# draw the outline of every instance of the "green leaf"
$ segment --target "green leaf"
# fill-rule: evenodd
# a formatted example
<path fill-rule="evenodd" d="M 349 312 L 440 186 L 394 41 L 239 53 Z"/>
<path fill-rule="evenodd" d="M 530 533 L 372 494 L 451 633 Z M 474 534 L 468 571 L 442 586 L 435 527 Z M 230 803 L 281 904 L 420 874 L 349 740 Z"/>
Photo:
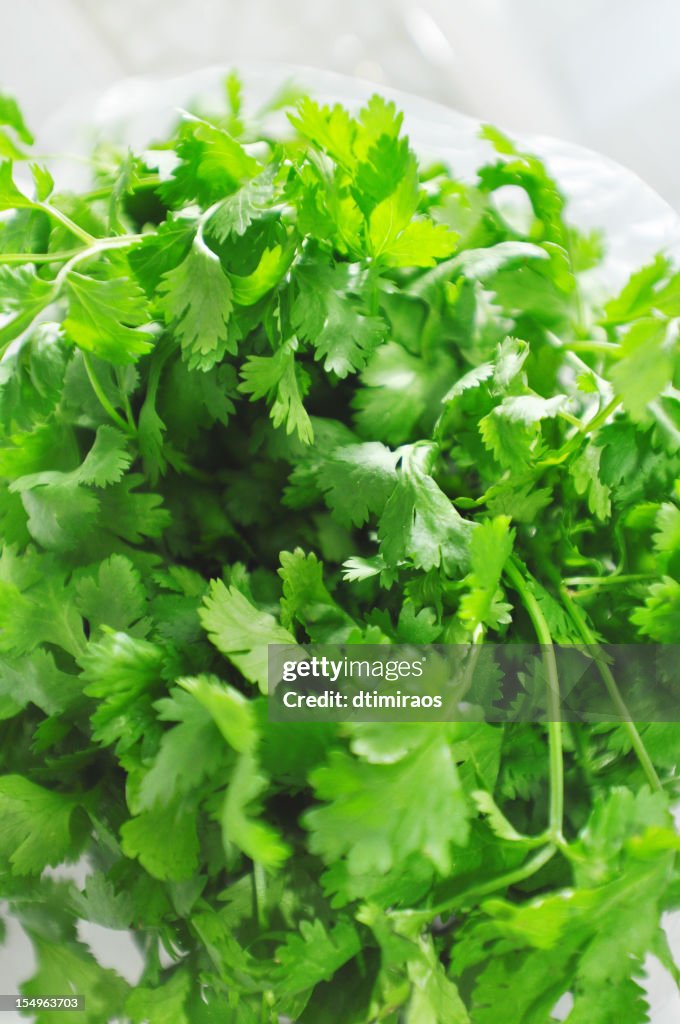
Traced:
<path fill-rule="evenodd" d="M 158 751 L 151 766 L 142 779 L 139 791 L 138 810 L 148 810 L 156 806 L 165 806 L 174 802 L 177 798 L 198 788 L 205 779 L 214 777 L 223 764 L 224 745 L 210 712 L 190 694 L 173 688 L 170 696 L 156 701 L 154 705 L 160 720 L 178 723 L 163 734 Z M 184 679 L 182 683 L 185 687 L 190 680 Z"/>
<path fill-rule="evenodd" d="M 185 119 L 179 130 L 175 151 L 180 159 L 169 180 L 163 182 L 159 189 L 162 200 L 174 208 L 198 200 L 203 206 L 209 206 L 237 189 L 242 182 L 257 175 L 261 168 L 259 162 L 249 155 L 241 144 L 226 131 L 208 121 L 185 114 Z"/>
<path fill-rule="evenodd" d="M 468 249 L 460 253 L 447 264 L 441 267 L 468 278 L 483 280 L 493 276 L 501 270 L 515 263 L 522 263 L 529 259 L 544 260 L 548 259 L 548 253 L 538 246 L 527 242 L 505 241 L 486 247 L 478 249 Z"/>
<path fill-rule="evenodd" d="M 295 638 L 275 620 L 273 616 L 256 608 L 235 586 L 227 588 L 221 580 L 213 580 L 210 585 L 210 593 L 204 600 L 200 615 L 201 622 L 211 641 L 239 670 L 247 680 L 257 684 L 263 693 L 267 693 L 268 677 L 267 644 L 295 644 Z"/>
<path fill-rule="evenodd" d="M 89 642 L 86 652 L 80 657 L 86 694 L 98 700 L 91 717 L 94 738 L 103 745 L 116 744 L 119 751 L 123 751 L 134 745 L 145 733 L 154 719 L 151 703 L 163 675 L 167 655 L 161 647 L 144 640 L 134 638 L 125 633 L 106 630 L 103 638 Z"/>
<path fill-rule="evenodd" d="M 268 788 L 268 780 L 260 771 L 255 757 L 249 753 L 244 753 L 239 758 L 228 784 L 221 815 L 222 832 L 225 848 L 232 842 L 255 862 L 269 868 L 278 868 L 291 852 L 290 847 L 270 825 L 257 820 L 252 815 L 258 811 L 258 799 Z"/>
<path fill-rule="evenodd" d="M 578 494 L 587 496 L 588 507 L 591 513 L 601 521 L 606 521 L 611 514 L 610 488 L 603 484 L 600 477 L 600 463 L 602 450 L 590 442 L 583 450 L 580 456 L 571 462 L 569 469 L 574 481 L 574 485 Z"/>
<path fill-rule="evenodd" d="M 147 602 L 145 590 L 139 573 L 128 559 L 121 555 L 114 555 L 100 563 L 95 573 L 81 578 L 76 585 L 76 605 L 82 616 L 88 620 L 91 631 L 99 626 L 107 626 L 114 630 L 125 630 L 142 618 L 146 610 Z"/>
<path fill-rule="evenodd" d="M 208 370 L 223 359 L 226 353 L 236 353 L 236 343 L 228 328 L 233 306 L 232 285 L 222 268 L 218 257 L 204 245 L 195 242 L 187 256 L 177 267 L 163 274 L 160 286 L 162 312 L 181 344 L 183 355 L 190 369 Z"/>
<path fill-rule="evenodd" d="M 332 271 L 326 264 L 311 264 L 298 267 L 295 279 L 299 292 L 294 303 L 292 313 L 293 324 L 300 337 L 309 340 L 315 347 L 317 360 L 325 359 L 324 368 L 344 378 L 350 373 L 363 369 L 373 350 L 384 339 L 385 325 L 379 317 L 367 316 L 360 312 L 356 298 L 349 294 L 350 278 L 346 265 L 340 265 Z"/>
<path fill-rule="evenodd" d="M 280 978 L 278 985 L 283 995 L 293 995 L 313 988 L 322 981 L 330 981 L 334 974 L 348 961 L 358 954 L 361 948 L 361 941 L 356 928 L 350 921 L 341 919 L 332 929 L 327 930 L 321 921 L 301 921 L 298 933 L 289 934 L 285 945 L 277 947 L 276 954 Z"/>
<path fill-rule="evenodd" d="M 289 115 L 289 120 L 299 133 L 320 148 L 326 150 L 332 158 L 342 165 L 349 167 L 354 163 L 353 142 L 354 128 L 347 112 L 338 104 L 332 108 L 319 106 L 315 101 L 306 96 L 298 103 L 296 115 Z"/>
<path fill-rule="evenodd" d="M 401 452 L 401 467 L 396 485 L 386 504 L 379 523 L 380 552 L 388 565 L 395 565 L 404 560 L 412 561 L 416 567 L 426 570 L 442 566 L 448 574 L 454 574 L 469 563 L 473 524 L 462 518 L 428 472 L 428 465 L 432 452 L 431 446 L 410 446 Z"/>
<path fill-rule="evenodd" d="M 4 711 L 3 717 L 11 717 L 31 703 L 48 715 L 64 711 L 78 696 L 80 691 L 76 680 L 70 675 L 58 669 L 52 654 L 38 648 L 29 655 L 18 659 L 0 659 L 0 699 L 3 703 Z"/>
<path fill-rule="evenodd" d="M 648 594 L 644 606 L 636 609 L 631 616 L 631 621 L 640 628 L 641 633 L 660 643 L 680 643 L 680 582 L 670 577 L 664 576 L 660 582 L 651 584 L 648 589 Z"/>
<path fill-rule="evenodd" d="M 280 555 L 281 567 L 278 572 L 283 582 L 283 598 L 281 604 L 282 624 L 291 630 L 296 621 L 302 624 L 313 641 L 329 643 L 338 642 L 343 639 L 355 624 L 333 598 L 323 582 L 323 565 L 313 553 L 306 554 L 299 548 L 292 552 L 282 551 Z"/>
<path fill-rule="evenodd" d="M 72 830 L 72 818 L 78 803 L 73 797 L 46 789 L 19 775 L 0 775 L 0 813 L 3 823 L 0 839 L 0 857 L 11 865 L 14 872 L 20 875 L 39 873 L 47 866 L 59 864 L 62 860 L 73 857 L 79 848 Z"/>
<path fill-rule="evenodd" d="M 236 751 L 242 753 L 250 751 L 257 742 L 252 706 L 240 692 L 222 682 L 214 676 L 201 675 L 197 677 L 179 679 L 178 684 L 184 689 L 205 709 L 227 743 Z"/>
<path fill-rule="evenodd" d="M 410 853 L 416 851 L 427 859 L 444 875 L 450 868 L 452 843 L 464 845 L 467 840 L 469 810 L 444 732 L 439 726 L 429 734 L 429 740 L 392 764 L 368 764 L 339 750 L 332 751 L 326 764 L 312 772 L 311 780 L 317 798 L 326 804 L 307 812 L 303 823 L 310 832 L 310 848 L 330 865 L 344 857 L 351 874 L 388 871 Z"/>
<path fill-rule="evenodd" d="M 17 337 L 30 326 L 33 321 L 56 297 L 56 290 L 53 284 L 38 277 L 35 270 L 30 267 L 18 267 L 13 269 L 0 265 L 0 313 L 7 314 L 9 318 L 0 326 L 0 344 L 4 345 Z"/>
<path fill-rule="evenodd" d="M 35 583 L 23 592 L 11 581 L 0 580 L 0 651 L 16 655 L 29 654 L 42 643 L 54 644 L 75 658 L 82 654 L 85 642 L 82 620 L 69 594 L 65 589 L 63 576 L 49 574 L 46 578 Z"/>
<path fill-rule="evenodd" d="M 24 488 L 26 477 L 22 483 L 22 503 L 28 516 L 27 526 L 32 538 L 47 550 L 70 551 L 77 547 L 82 540 L 93 532 L 96 526 L 99 504 L 96 496 L 84 488 L 73 486 L 70 481 Z"/>
<path fill-rule="evenodd" d="M 126 1012 L 134 1024 L 189 1024 L 189 1019 L 185 1012 L 185 1006 L 191 983 L 190 975 L 186 971 L 176 970 L 163 985 L 156 987 L 138 987 L 132 991 L 125 1005 Z"/>
<path fill-rule="evenodd" d="M 415 220 L 406 226 L 403 231 L 382 250 L 381 260 L 389 267 L 421 267 L 426 268 L 434 266 L 437 261 L 449 257 L 455 249 L 459 236 L 445 225 L 426 220 Z"/>
<path fill-rule="evenodd" d="M 18 189 L 13 180 L 12 171 L 12 162 L 4 159 L 0 164 L 0 211 L 30 208 L 35 204 Z"/>
<path fill-rule="evenodd" d="M 382 256 L 396 240 L 410 222 L 417 209 L 418 199 L 417 179 L 414 165 L 412 165 L 393 193 L 374 208 L 370 215 L 368 223 L 368 241 L 370 254 L 375 258 Z"/>
<path fill-rule="evenodd" d="M 123 853 L 129 858 L 137 858 L 148 873 L 159 880 L 181 881 L 191 878 L 197 870 L 199 849 L 196 827 L 196 811 L 184 810 L 180 804 L 172 804 L 166 807 L 145 811 L 125 822 L 120 829 Z"/>
<path fill-rule="evenodd" d="M 392 340 L 376 348 L 361 376 L 362 387 L 355 392 L 352 404 L 355 409 L 358 432 L 368 441 L 379 441 L 395 446 L 423 436 L 423 432 L 417 429 L 426 417 L 430 408 L 436 407 L 446 387 L 446 374 L 451 365 L 435 361 L 429 365 L 412 355 Z"/>
<path fill-rule="evenodd" d="M 491 451 L 502 466 L 515 472 L 521 472 L 533 461 L 539 438 L 539 425 L 542 420 L 555 417 L 566 403 L 566 397 L 560 395 L 547 399 L 532 395 L 508 396 L 488 414 L 479 421 L 479 429 L 485 447 Z"/>
<path fill-rule="evenodd" d="M 26 124 L 20 108 L 15 99 L 7 93 L 2 93 L 0 96 L 0 124 L 5 125 L 13 129 L 17 136 L 25 145 L 29 146 L 33 145 L 34 139 Z"/>
<path fill-rule="evenodd" d="M 296 433 L 303 443 L 311 444 L 313 439 L 313 428 L 302 401 L 308 386 L 307 374 L 297 366 L 295 358 L 296 342 L 286 342 L 271 356 L 250 356 L 244 364 L 241 371 L 242 380 L 239 386 L 240 391 L 251 396 L 251 402 L 266 397 L 271 404 L 271 417 L 275 428 L 284 425 L 287 434 Z"/>
<path fill-rule="evenodd" d="M 122 1013 L 129 986 L 114 970 L 101 966 L 86 946 L 77 941 L 41 935 L 38 931 L 29 930 L 29 936 L 35 951 L 37 966 L 33 976 L 20 987 L 25 998 L 43 999 L 47 994 L 77 995 L 83 998 L 84 1010 L 59 1009 L 60 1019 L 64 1024 L 99 1024 L 103 1020 Z M 37 1024 L 49 1024 L 56 1011 L 39 1010 L 35 1019 Z"/>
<path fill-rule="evenodd" d="M 499 584 L 504 567 L 512 552 L 515 531 L 510 531 L 510 521 L 508 517 L 500 516 L 481 524 L 473 531 L 470 542 L 470 558 L 472 571 L 465 581 L 468 588 L 461 601 L 459 616 L 472 632 L 481 624 L 494 628 L 511 621 L 510 615 L 511 607 L 500 599 Z"/>
<path fill-rule="evenodd" d="M 421 956 L 410 959 L 408 963 L 408 975 L 413 987 L 405 1018 L 406 1024 L 439 1024 L 445 1020 L 448 1024 L 470 1024 L 470 1018 L 455 983 L 448 977 L 444 968 L 437 956 L 432 940 L 423 938 L 419 943 Z"/>
<path fill-rule="evenodd" d="M 157 231 L 146 235 L 139 244 L 133 247 L 128 254 L 128 259 L 135 276 L 148 294 L 152 295 L 159 286 L 165 274 L 178 267 L 187 256 L 192 244 L 195 232 L 195 223 L 192 219 L 171 216 L 159 226 Z"/>
<path fill-rule="evenodd" d="M 245 183 L 237 192 L 223 200 L 207 223 L 207 230 L 221 242 L 226 242 L 232 235 L 242 236 L 254 221 L 260 217 L 275 197 L 274 181 L 276 170 L 275 165 L 270 165 L 263 173 Z"/>
<path fill-rule="evenodd" d="M 518 832 L 497 806 L 488 790 L 474 791 L 471 795 L 480 813 L 484 815 L 489 826 L 495 835 L 506 841 L 530 845 L 531 841 L 528 837 Z"/>
<path fill-rule="evenodd" d="M 114 884 L 101 872 L 96 872 L 88 876 L 83 892 L 74 897 L 74 905 L 79 917 L 103 927 L 118 930 L 127 930 L 131 925 L 134 914 L 134 906 L 130 892 L 124 891 L 116 893 Z"/>
<path fill-rule="evenodd" d="M 98 487 L 102 487 L 119 482 L 132 460 L 127 448 L 127 439 L 120 431 L 107 425 L 98 428 L 95 441 L 80 467 L 76 472 L 75 478 L 79 483 L 92 484 Z"/>
<path fill-rule="evenodd" d="M 36 198 L 41 202 L 47 200 L 53 192 L 55 183 L 51 174 L 46 166 L 31 162 L 30 167 L 36 190 Z"/>
<path fill-rule="evenodd" d="M 340 522 L 361 526 L 372 516 L 381 513 L 398 480 L 396 467 L 400 456 L 377 441 L 338 447 L 329 453 L 320 466 L 317 478 L 327 504 Z"/>
<path fill-rule="evenodd" d="M 232 273 L 228 275 L 232 288 L 233 301 L 240 306 L 250 306 L 254 305 L 280 282 L 289 266 L 292 255 L 292 251 L 276 245 L 265 249 L 256 268 L 248 276 L 242 276 Z"/>
<path fill-rule="evenodd" d="M 673 375 L 674 361 L 680 352 L 677 332 L 674 324 L 651 318 L 636 322 L 627 332 L 621 344 L 621 359 L 613 368 L 611 376 L 618 395 L 622 398 L 625 407 L 633 420 L 638 421 L 645 419 L 648 404 L 664 390 Z"/>
<path fill-rule="evenodd" d="M 162 499 L 159 494 L 140 492 L 136 490 L 144 480 L 140 474 L 128 473 L 120 483 L 106 489 L 99 498 L 100 506 L 100 518 L 103 525 L 114 534 L 134 544 L 140 544 L 144 537 L 159 537 L 169 525 L 171 518 L 169 511 L 161 507 Z"/>
<path fill-rule="evenodd" d="M 125 277 L 108 280 L 101 280 L 85 276 L 72 270 L 67 276 L 67 288 L 69 299 L 69 308 L 64 327 L 69 337 L 81 348 L 119 366 L 133 362 L 153 348 L 153 340 L 147 332 L 138 329 L 139 325 L 145 323 L 147 312 L 143 292 Z"/>

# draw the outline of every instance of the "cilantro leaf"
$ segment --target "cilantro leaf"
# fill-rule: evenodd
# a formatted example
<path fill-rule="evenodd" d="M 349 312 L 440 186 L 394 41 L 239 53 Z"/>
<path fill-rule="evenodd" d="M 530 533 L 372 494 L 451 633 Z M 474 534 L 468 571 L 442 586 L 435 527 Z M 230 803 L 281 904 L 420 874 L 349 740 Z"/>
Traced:
<path fill-rule="evenodd" d="M 190 369 L 210 370 L 228 352 L 234 354 L 237 346 L 229 330 L 229 321 L 233 306 L 231 283 L 223 271 L 218 257 L 204 245 L 195 241 L 188 254 L 179 265 L 163 274 L 159 288 L 161 295 L 161 308 L 167 323 L 172 327 L 181 345 L 184 357 Z"/>
<path fill-rule="evenodd" d="M 505 565 L 512 551 L 514 533 L 509 529 L 510 523 L 508 517 L 498 517 L 481 524 L 472 534 L 470 542 L 470 559 L 472 570 L 466 581 L 469 590 L 461 599 L 460 617 L 473 632 L 480 624 L 495 628 L 510 621 L 511 606 L 499 599 L 499 583 Z"/>
<path fill-rule="evenodd" d="M 69 296 L 69 311 L 63 327 L 71 339 L 80 347 L 115 364 L 124 364 L 134 362 L 142 355 L 151 350 L 153 343 L 151 337 L 138 326 L 145 323 L 146 309 L 143 293 L 126 278 L 99 280 L 70 270 L 67 280 L 67 288 Z"/>
<path fill-rule="evenodd" d="M 210 591 L 200 612 L 201 622 L 213 644 L 236 666 L 246 679 L 257 684 L 263 692 L 267 693 L 267 644 L 295 644 L 295 638 L 275 620 L 273 616 L 256 608 L 235 586 L 227 588 L 221 580 L 212 580 Z"/>
<path fill-rule="evenodd" d="M 224 800 L 221 818 L 224 846 L 233 843 L 254 861 L 270 868 L 278 867 L 289 855 L 290 847 L 271 826 L 253 818 L 252 813 L 257 804 L 257 799 L 267 789 L 268 779 L 259 772 L 257 762 L 251 753 L 243 753 L 239 759 L 229 782 Z"/>
<path fill-rule="evenodd" d="M 19 775 L 0 775 L 0 810 L 3 820 L 3 829 L 0 851 L 3 859 L 11 864 L 14 871 L 20 875 L 39 873 L 48 865 L 59 864 L 63 859 L 72 857 L 77 850 L 76 833 L 72 832 L 72 819 L 78 803 L 73 797 L 48 790 Z"/>
<path fill-rule="evenodd" d="M 125 822 L 121 829 L 122 850 L 128 858 L 137 858 L 152 877 L 162 880 L 182 881 L 191 878 L 197 868 L 199 847 L 196 829 L 196 812 L 184 810 L 178 804 L 172 804 L 167 807 L 145 811 Z"/>
<path fill-rule="evenodd" d="M 180 970 L 171 975 L 165 984 L 157 987 L 138 987 L 129 995 L 124 1008 L 134 1024 L 188 1024 L 189 1020 L 185 1012 L 185 1005 L 191 982 L 189 975 Z"/>
<path fill-rule="evenodd" d="M 438 729 L 419 747 L 394 763 L 383 765 L 368 764 L 339 751 L 332 752 L 326 765 L 315 770 L 310 776 L 316 795 L 325 805 L 310 810 L 305 817 L 305 825 L 310 831 L 310 848 L 329 864 L 345 857 L 350 873 L 386 872 L 396 863 L 396 858 L 418 850 L 443 874 L 449 869 L 452 842 L 464 844 L 467 838 L 469 812 L 444 734 Z M 381 794 L 379 807 L 371 795 L 376 792 Z"/>
<path fill-rule="evenodd" d="M 242 236 L 254 220 L 260 217 L 275 195 L 274 180 L 276 168 L 272 164 L 261 174 L 242 185 L 240 189 L 232 195 L 227 197 L 216 209 L 208 223 L 208 230 L 221 242 L 225 242 L 231 235 Z"/>
<path fill-rule="evenodd" d="M 396 485 L 386 504 L 379 523 L 379 534 L 381 541 L 381 553 L 387 564 L 394 565 L 405 559 L 411 560 L 415 566 L 427 570 L 442 565 L 448 573 L 454 573 L 468 563 L 473 524 L 464 520 L 427 471 L 427 466 L 432 451 L 430 447 L 415 445 L 401 452 L 401 468 Z"/>
<path fill-rule="evenodd" d="M 271 417 L 275 427 L 284 425 L 287 434 L 296 432 L 303 443 L 311 443 L 313 439 L 313 428 L 302 401 L 308 386 L 308 378 L 305 371 L 297 367 L 295 357 L 296 343 L 287 341 L 271 356 L 250 356 L 241 369 L 242 380 L 238 390 L 251 396 L 251 402 L 266 397 L 271 403 Z"/>

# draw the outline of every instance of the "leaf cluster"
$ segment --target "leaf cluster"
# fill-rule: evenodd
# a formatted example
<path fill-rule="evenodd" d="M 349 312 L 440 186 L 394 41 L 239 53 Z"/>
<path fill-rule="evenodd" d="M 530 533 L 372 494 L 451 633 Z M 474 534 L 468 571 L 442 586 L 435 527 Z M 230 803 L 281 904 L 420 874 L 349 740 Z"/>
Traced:
<path fill-rule="evenodd" d="M 603 302 L 591 284 L 606 241 L 579 233 L 567 220 L 565 198 L 541 161 L 487 128 L 488 160 L 471 182 L 417 159 L 395 105 L 376 95 L 356 113 L 296 97 L 283 132 L 262 111 L 251 117 L 233 75 L 223 113 L 194 112 L 138 156 L 112 147 L 93 153 L 90 191 L 63 193 L 31 153 L 32 139 L 13 99 L 0 97 L 0 858 L 0 891 L 36 948 L 37 966 L 23 993 L 75 992 L 86 997 L 79 1024 L 117 1018 L 137 1023 L 482 1024 L 550 1024 L 558 999 L 571 995 L 567 1024 L 641 1024 L 649 1019 L 641 982 L 650 951 L 674 972 L 660 919 L 678 900 L 678 838 L 669 812 L 676 794 L 680 733 L 676 725 L 301 724 L 269 722 L 266 704 L 268 643 L 460 643 L 540 641 L 680 644 L 680 274 L 663 255 L 633 274 L 620 293 Z M 77 935 L 81 920 L 138 934 L 146 965 L 135 989 L 96 959 Z M 89 873 L 83 887 L 45 872 L 85 855 Z M 503 197 L 522 192 L 525 217 L 511 216 Z"/>

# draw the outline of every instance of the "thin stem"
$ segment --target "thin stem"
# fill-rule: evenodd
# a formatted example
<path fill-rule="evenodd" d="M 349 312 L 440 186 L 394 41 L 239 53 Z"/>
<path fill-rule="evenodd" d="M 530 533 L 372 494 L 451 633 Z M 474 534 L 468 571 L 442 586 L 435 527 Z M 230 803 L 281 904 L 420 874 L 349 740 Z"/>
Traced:
<path fill-rule="evenodd" d="M 579 428 L 556 453 L 541 460 L 537 463 L 537 467 L 546 467 L 561 464 L 580 447 L 585 436 L 598 429 L 618 407 L 622 401 L 618 398 L 614 398 L 609 403 L 587 422 L 583 423 L 579 421 Z"/>
<path fill-rule="evenodd" d="M 52 253 L 0 253 L 0 264 L 50 263 L 68 261 L 64 264 L 70 269 L 75 263 L 89 258 L 109 249 L 120 248 L 136 244 L 143 240 L 144 236 L 140 234 L 127 234 L 129 235 L 109 236 L 98 239 L 88 235 L 86 240 L 88 244 L 86 248 L 66 250 Z"/>
<path fill-rule="evenodd" d="M 89 355 L 84 351 L 82 352 L 83 363 L 92 387 L 101 405 L 113 421 L 127 434 L 133 436 L 136 431 L 133 426 L 120 416 L 111 403 L 104 391 L 91 363 Z"/>
<path fill-rule="evenodd" d="M 592 354 L 599 354 L 614 358 L 620 358 L 621 352 L 620 345 L 612 342 L 589 340 L 573 341 L 563 346 L 573 352 L 582 352 Z"/>
<path fill-rule="evenodd" d="M 559 680 L 552 636 L 546 619 L 535 596 L 528 586 L 526 580 L 515 559 L 511 559 L 506 565 L 506 572 L 510 581 L 517 592 L 533 624 L 542 652 L 548 686 L 548 715 L 550 791 L 549 834 L 556 841 L 563 841 L 562 835 L 564 811 L 564 776 L 562 738 L 562 727 L 560 719 L 560 701 Z"/>
<path fill-rule="evenodd" d="M 54 219 L 58 221 L 73 234 L 88 245 L 93 245 L 97 240 L 94 236 L 81 227 L 60 210 L 48 203 L 35 203 L 37 208 L 42 210 Z"/>
<path fill-rule="evenodd" d="M 582 425 L 581 421 L 575 416 L 565 411 L 562 411 L 558 414 L 561 419 L 580 430 Z"/>
<path fill-rule="evenodd" d="M 621 403 L 621 398 L 614 398 L 598 413 L 592 419 L 581 425 L 581 430 L 583 434 L 591 433 L 599 428 L 619 406 Z"/>
<path fill-rule="evenodd" d="M 253 867 L 253 890 L 255 903 L 256 915 L 260 928 L 267 926 L 266 892 L 267 888 L 267 883 L 265 871 L 262 865 L 258 862 L 254 862 Z"/>
<path fill-rule="evenodd" d="M 562 583 L 567 586 L 588 586 L 594 589 L 603 586 L 641 582 L 658 578 L 658 574 L 646 573 L 639 574 L 613 574 L 608 576 L 598 577 L 577 576 L 563 578 Z"/>
<path fill-rule="evenodd" d="M 120 392 L 120 396 L 127 421 L 132 431 L 136 434 L 137 428 L 128 395 L 124 388 L 122 381 L 122 375 L 119 368 L 116 368 L 115 372 Z"/>
<path fill-rule="evenodd" d="M 28 312 L 24 312 L 0 329 L 0 360 L 11 344 L 32 327 L 47 307 L 57 299 L 70 271 L 79 263 L 97 256 L 108 249 L 121 248 L 134 244 L 141 240 L 143 236 L 139 235 L 126 235 L 93 240 L 94 244 L 83 249 L 75 251 L 68 261 L 60 268 L 53 281 L 51 290 L 46 294 L 44 303 L 37 310 L 33 307 L 29 307 Z M 20 323 L 20 331 L 16 330 L 16 325 Z M 0 255 L 0 264 L 2 259 Z"/>
<path fill-rule="evenodd" d="M 0 264 L 15 265 L 21 265 L 29 263 L 44 263 L 61 262 L 69 259 L 76 255 L 83 250 L 77 249 L 48 253 L 0 253 Z"/>
<path fill-rule="evenodd" d="M 88 259 L 93 258 L 110 249 L 124 248 L 142 241 L 144 236 L 140 234 L 135 235 L 112 236 L 94 240 L 92 245 L 76 252 L 63 266 L 59 271 L 55 280 L 61 286 L 70 271 L 78 264 Z"/>
<path fill-rule="evenodd" d="M 497 891 L 526 880 L 537 872 L 550 861 L 557 851 L 557 845 L 550 843 L 541 849 L 523 865 L 480 885 L 476 885 L 437 905 L 419 913 L 426 915 L 428 919 L 442 914 L 461 906 Z"/>
<path fill-rule="evenodd" d="M 622 724 L 652 790 L 661 790 L 662 786 L 653 764 L 635 723 L 631 720 L 630 713 L 622 697 L 610 668 L 602 659 L 597 658 L 597 666 L 606 689 L 622 720 Z M 564 584 L 560 584 L 560 593 L 566 610 L 586 645 L 595 646 L 597 641 L 581 609 L 576 605 Z"/>

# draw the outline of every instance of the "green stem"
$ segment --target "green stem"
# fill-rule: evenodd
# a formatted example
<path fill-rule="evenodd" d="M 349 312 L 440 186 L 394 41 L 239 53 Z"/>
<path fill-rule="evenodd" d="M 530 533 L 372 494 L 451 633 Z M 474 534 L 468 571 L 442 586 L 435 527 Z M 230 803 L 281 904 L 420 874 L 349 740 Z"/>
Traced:
<path fill-rule="evenodd" d="M 548 625 L 536 597 L 530 589 L 516 559 L 511 559 L 506 565 L 505 571 L 511 583 L 519 595 L 534 627 L 538 641 L 541 646 L 548 686 L 548 716 L 550 791 L 549 834 L 557 842 L 563 842 L 564 794 L 564 776 L 562 738 L 562 727 L 560 719 L 560 701 L 559 680 L 552 636 Z"/>
<path fill-rule="evenodd" d="M 88 245 L 93 245 L 97 240 L 94 236 L 81 227 L 60 210 L 48 203 L 44 202 L 35 204 L 37 208 L 42 210 L 52 218 L 58 221 L 74 235 L 79 238 Z"/>
<path fill-rule="evenodd" d="M 590 420 L 583 424 L 581 428 L 582 434 L 589 434 L 596 430 L 603 425 L 613 412 L 618 408 L 621 403 L 621 399 L 617 397 L 613 399 Z"/>
<path fill-rule="evenodd" d="M 619 344 L 605 341 L 596 341 L 585 340 L 569 342 L 565 347 L 571 351 L 592 354 L 599 354 L 614 358 L 620 358 L 621 354 L 621 348 Z"/>
<path fill-rule="evenodd" d="M 260 928 L 266 927 L 268 922 L 267 918 L 266 899 L 267 882 L 264 867 L 259 863 L 254 861 L 253 868 L 253 886 L 256 915 Z"/>
<path fill-rule="evenodd" d="M 564 421 L 575 427 L 580 430 L 582 424 L 580 420 L 575 416 L 566 412 L 562 411 L 557 415 Z"/>
<path fill-rule="evenodd" d="M 104 390 L 97 376 L 91 363 L 89 355 L 84 351 L 81 350 L 84 365 L 92 387 L 101 405 L 113 421 L 128 435 L 133 436 L 136 432 L 134 426 L 121 417 L 111 403 Z"/>
<path fill-rule="evenodd" d="M 537 463 L 537 467 L 546 467 L 560 464 L 578 449 L 583 442 L 584 437 L 599 428 L 619 406 L 621 401 L 618 397 L 611 401 L 590 420 L 584 423 L 579 422 L 579 430 L 570 437 L 556 453 L 541 460 Z"/>
<path fill-rule="evenodd" d="M 639 574 L 613 574 L 608 576 L 598 577 L 577 576 L 573 577 L 567 577 L 562 580 L 562 584 L 569 586 L 587 586 L 594 589 L 603 586 L 616 585 L 622 583 L 642 582 L 658 578 L 658 574 L 646 573 Z"/>
<path fill-rule="evenodd" d="M 474 886 L 439 904 L 422 911 L 416 911 L 408 918 L 412 920 L 414 916 L 419 915 L 428 920 L 478 899 L 526 880 L 537 872 L 550 861 L 557 851 L 557 846 L 550 843 L 537 852 L 533 857 L 520 867 L 512 870 L 485 883 Z"/>
<path fill-rule="evenodd" d="M 602 659 L 597 658 L 597 667 L 609 695 L 622 721 L 622 725 L 628 736 L 630 742 L 652 790 L 660 791 L 662 786 L 653 764 L 635 723 L 631 720 L 630 713 L 622 697 L 611 669 Z M 564 584 L 560 584 L 559 589 L 566 610 L 585 644 L 596 647 L 597 641 L 581 609 L 576 605 Z"/>
<path fill-rule="evenodd" d="M 38 319 L 46 308 L 58 298 L 61 290 L 67 280 L 70 271 L 81 262 L 94 257 L 107 250 L 115 248 L 123 248 L 140 241 L 143 236 L 139 235 L 126 235 L 94 240 L 92 245 L 77 251 L 61 266 L 52 283 L 52 287 L 39 309 L 31 307 L 0 329 L 0 359 L 4 355 L 10 344 L 29 329 Z M 0 263 L 2 263 L 2 255 L 0 255 Z M 14 256 L 20 254 L 8 254 Z"/>
<path fill-rule="evenodd" d="M 0 264 L 13 265 L 21 265 L 31 263 L 43 263 L 62 262 L 69 259 L 78 254 L 82 250 L 78 249 L 62 251 L 50 253 L 0 253 Z"/>
<path fill-rule="evenodd" d="M 137 432 L 137 428 L 128 395 L 124 388 L 122 381 L 122 375 L 119 368 L 116 368 L 116 377 L 119 389 L 124 412 L 129 426 L 135 435 Z"/>
<path fill-rule="evenodd" d="M 135 244 L 142 240 L 144 235 L 129 235 L 113 236 L 93 240 L 93 244 L 76 252 L 60 269 L 55 279 L 56 283 L 61 286 L 74 266 L 89 259 L 94 258 L 111 249 L 125 248 Z"/>
<path fill-rule="evenodd" d="M 161 182 L 161 178 L 157 175 L 153 175 L 140 178 L 137 182 L 135 182 L 129 190 L 128 195 L 146 188 L 150 188 L 158 186 Z M 90 192 L 84 197 L 89 201 L 95 201 L 101 199 L 109 199 L 111 195 L 111 187 L 105 187 Z"/>

